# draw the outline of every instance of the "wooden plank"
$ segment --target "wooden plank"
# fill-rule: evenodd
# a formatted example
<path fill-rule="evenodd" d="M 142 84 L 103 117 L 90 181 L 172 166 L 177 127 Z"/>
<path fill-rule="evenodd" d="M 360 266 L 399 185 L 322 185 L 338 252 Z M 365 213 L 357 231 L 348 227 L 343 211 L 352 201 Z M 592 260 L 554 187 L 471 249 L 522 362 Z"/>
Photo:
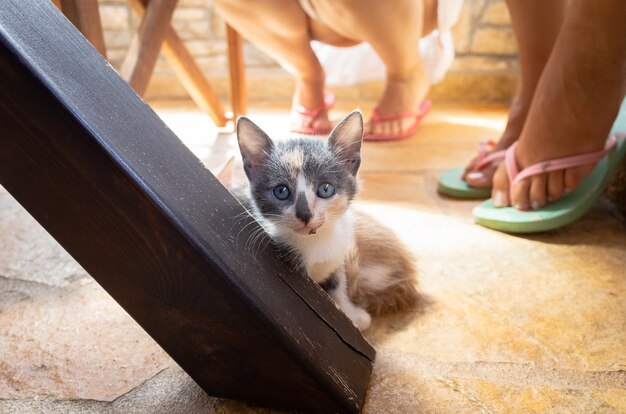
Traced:
<path fill-rule="evenodd" d="M 61 0 L 52 0 L 53 4 L 60 10 L 62 10 Z"/>
<path fill-rule="evenodd" d="M 97 0 L 53 0 L 55 4 L 62 10 L 65 15 L 80 31 L 99 52 L 106 58 L 106 50 Z"/>
<path fill-rule="evenodd" d="M 163 54 L 172 68 L 174 69 L 183 86 L 200 109 L 209 114 L 216 125 L 221 127 L 226 125 L 227 121 L 223 107 L 217 98 L 211 86 L 204 75 L 202 70 L 195 61 L 193 57 L 175 31 L 172 26 L 168 23 L 165 33 L 164 42 L 162 49 Z M 135 11 L 140 17 L 144 16 L 146 4 L 148 4 L 148 0 L 128 0 Z"/>
<path fill-rule="evenodd" d="M 245 78 L 245 68 L 243 50 L 243 41 L 241 36 L 230 26 L 226 24 L 226 29 L 228 49 L 229 71 L 231 91 L 231 99 L 234 119 L 241 115 L 247 114 L 247 92 Z"/>
<path fill-rule="evenodd" d="M 268 245 L 251 247 L 247 242 L 259 227 L 238 203 L 119 76 L 50 3 L 37 0 L 0 0 L 0 124 L 4 130 L 0 142 L 0 182 L 18 201 L 171 356 L 209 394 L 275 407 L 304 411 L 356 413 L 362 408 L 375 352 L 346 317 L 336 309 L 330 298 L 304 275 L 293 272 Z"/>
<path fill-rule="evenodd" d="M 153 71 L 156 64 L 163 41 L 178 0 L 151 0 L 148 5 L 137 34 L 133 38 L 119 72 L 125 80 L 126 79 L 139 95 L 143 95 L 146 90 Z"/>

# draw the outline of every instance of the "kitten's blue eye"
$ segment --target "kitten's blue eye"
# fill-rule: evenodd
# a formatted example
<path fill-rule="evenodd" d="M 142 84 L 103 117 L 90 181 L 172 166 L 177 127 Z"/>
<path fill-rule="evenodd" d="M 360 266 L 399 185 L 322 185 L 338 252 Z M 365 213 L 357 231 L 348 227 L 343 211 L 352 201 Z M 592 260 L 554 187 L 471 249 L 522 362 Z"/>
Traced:
<path fill-rule="evenodd" d="M 317 195 L 321 198 L 329 198 L 335 194 L 335 186 L 329 183 L 324 183 L 320 185 L 319 184 L 317 191 Z"/>
<path fill-rule="evenodd" d="M 290 192 L 287 186 L 283 185 L 279 185 L 275 187 L 274 186 L 273 192 L 274 196 L 278 199 L 281 200 L 285 200 L 289 197 L 290 193 Z"/>

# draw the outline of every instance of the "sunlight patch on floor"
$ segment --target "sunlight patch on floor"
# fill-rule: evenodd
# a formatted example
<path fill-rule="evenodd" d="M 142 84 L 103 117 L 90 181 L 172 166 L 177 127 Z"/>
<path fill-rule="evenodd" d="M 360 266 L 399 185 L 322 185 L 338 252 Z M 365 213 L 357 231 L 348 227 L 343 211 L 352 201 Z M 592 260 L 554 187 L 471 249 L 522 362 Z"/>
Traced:
<path fill-rule="evenodd" d="M 421 254 L 436 255 L 449 255 L 466 252 L 468 247 L 477 243 L 488 244 L 492 242 L 494 234 L 500 239 L 506 236 L 499 233 L 495 233 L 477 226 L 471 221 L 464 217 L 457 217 L 446 214 L 417 209 L 413 206 L 402 206 L 384 203 L 356 201 L 357 208 L 373 216 L 382 223 L 393 230 L 410 247 Z"/>
<path fill-rule="evenodd" d="M 216 127 L 210 117 L 202 112 L 196 111 L 169 109 L 158 109 L 157 113 L 165 123 L 198 158 L 212 171 L 218 170 L 229 158 L 234 157 L 240 159 L 239 151 L 232 125 L 222 128 Z M 287 110 L 274 110 L 256 110 L 248 116 L 274 140 L 279 141 L 295 136 L 289 130 L 289 116 Z"/>
<path fill-rule="evenodd" d="M 466 116 L 454 114 L 441 114 L 439 117 L 442 122 L 457 125 L 463 125 L 486 128 L 490 128 L 499 131 L 503 130 L 506 125 L 506 120 L 501 117 L 494 118 L 493 115 L 484 117 L 474 114 Z"/>

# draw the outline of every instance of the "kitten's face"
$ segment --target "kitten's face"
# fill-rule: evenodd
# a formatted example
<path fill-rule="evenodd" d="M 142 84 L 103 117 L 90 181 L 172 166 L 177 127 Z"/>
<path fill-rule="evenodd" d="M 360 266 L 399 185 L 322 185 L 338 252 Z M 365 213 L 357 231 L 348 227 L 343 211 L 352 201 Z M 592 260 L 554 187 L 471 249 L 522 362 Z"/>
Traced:
<path fill-rule="evenodd" d="M 242 117 L 238 123 L 238 137 L 244 163 L 244 168 L 249 180 L 252 197 L 258 209 L 265 219 L 271 222 L 279 233 L 291 232 L 304 236 L 315 234 L 318 229 L 333 222 L 346 211 L 357 190 L 356 175 L 360 161 L 360 147 L 363 128 L 360 112 L 353 112 L 332 132 L 327 142 L 317 140 L 300 138 L 275 144 L 252 122 Z"/>

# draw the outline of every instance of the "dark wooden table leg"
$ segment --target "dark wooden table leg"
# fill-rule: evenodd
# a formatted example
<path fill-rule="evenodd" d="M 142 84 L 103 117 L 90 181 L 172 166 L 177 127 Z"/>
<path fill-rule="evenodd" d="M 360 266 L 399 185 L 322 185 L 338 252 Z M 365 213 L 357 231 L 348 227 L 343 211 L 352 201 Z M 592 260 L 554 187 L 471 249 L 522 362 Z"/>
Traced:
<path fill-rule="evenodd" d="M 280 261 L 271 247 L 265 244 L 253 250 L 246 243 L 259 227 L 237 202 L 120 77 L 50 2 L 38 0 L 0 0 L 0 182 L 15 198 L 174 359 L 208 394 L 301 411 L 357 413 L 362 407 L 374 359 L 374 350 L 318 286 Z"/>

